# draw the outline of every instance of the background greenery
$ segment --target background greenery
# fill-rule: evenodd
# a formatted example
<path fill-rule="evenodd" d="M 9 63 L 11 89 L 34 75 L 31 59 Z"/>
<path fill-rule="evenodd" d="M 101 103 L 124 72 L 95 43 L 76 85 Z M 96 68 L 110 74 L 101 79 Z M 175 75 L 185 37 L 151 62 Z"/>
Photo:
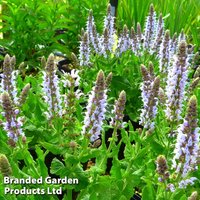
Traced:
<path fill-rule="evenodd" d="M 0 0 L 0 2 L 3 8 L 3 12 L 1 16 L 3 28 L 0 29 L 0 32 L 3 32 L 4 39 L 0 41 L 0 46 L 4 48 L 6 52 L 12 55 L 16 55 L 18 63 L 25 61 L 32 66 L 37 66 L 37 60 L 42 56 L 47 56 L 54 51 L 59 51 L 69 56 L 71 52 L 78 53 L 79 36 L 81 32 L 81 28 L 85 28 L 85 26 L 89 10 L 91 9 L 95 12 L 93 14 L 96 21 L 97 30 L 102 30 L 103 21 L 103 17 L 106 13 L 106 7 L 109 1 L 107 0 L 98 1 L 84 0 L 21 0 Z M 200 44 L 200 0 L 160 0 L 162 1 L 154 0 L 119 0 L 116 23 L 119 32 L 121 31 L 124 24 L 127 24 L 129 28 L 132 26 L 136 26 L 137 22 L 141 23 L 142 27 L 144 27 L 145 20 L 149 7 L 150 3 L 153 3 L 157 12 L 158 13 L 162 12 L 165 19 L 165 26 L 170 29 L 172 35 L 175 32 L 179 33 L 183 27 L 188 37 L 189 41 L 196 45 L 196 50 Z"/>
<path fill-rule="evenodd" d="M 183 28 L 185 32 L 189 37 L 189 42 L 191 42 L 199 47 L 200 43 L 200 1 L 198 0 L 138 0 L 140 1 L 134 0 L 119 0 L 118 12 L 117 25 L 120 30 L 123 26 L 123 24 L 127 24 L 128 27 L 134 26 L 136 27 L 137 22 L 140 22 L 142 27 L 144 28 L 145 19 L 149 9 L 150 4 L 153 3 L 157 14 L 162 13 L 165 20 L 165 28 L 170 30 L 172 36 L 175 32 L 180 33 Z"/>
<path fill-rule="evenodd" d="M 4 47 L 6 52 L 16 56 L 18 63 L 24 61 L 33 66 L 37 65 L 36 61 L 42 56 L 46 56 L 55 51 L 59 51 L 68 56 L 72 52 L 78 53 L 79 37 L 81 29 L 85 27 L 87 15 L 90 9 L 94 9 L 94 17 L 102 19 L 106 12 L 107 0 L 98 1 L 98 0 L 93 1 L 81 0 L 15 0 L 11 0 L 5 1 L 1 0 L 0 2 L 3 7 L 3 12 L 1 16 L 3 22 L 0 32 L 3 32 L 3 39 L 0 40 L 0 46 Z M 98 28 L 102 25 L 103 21 L 98 23 Z"/>

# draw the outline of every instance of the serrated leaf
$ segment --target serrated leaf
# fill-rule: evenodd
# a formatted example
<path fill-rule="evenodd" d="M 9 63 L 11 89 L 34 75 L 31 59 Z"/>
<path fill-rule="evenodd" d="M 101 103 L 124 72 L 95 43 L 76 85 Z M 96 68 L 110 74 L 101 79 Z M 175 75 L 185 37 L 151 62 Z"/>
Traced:
<path fill-rule="evenodd" d="M 120 162 L 120 161 L 115 158 L 113 158 L 111 171 L 110 172 L 112 176 L 118 178 L 116 179 L 121 179 L 122 177 L 121 169 Z"/>

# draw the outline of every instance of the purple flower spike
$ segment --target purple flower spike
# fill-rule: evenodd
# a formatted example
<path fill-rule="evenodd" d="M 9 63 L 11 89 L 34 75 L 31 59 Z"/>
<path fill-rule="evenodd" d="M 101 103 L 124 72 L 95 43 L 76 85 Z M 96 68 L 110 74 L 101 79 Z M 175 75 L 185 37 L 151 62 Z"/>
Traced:
<path fill-rule="evenodd" d="M 85 114 L 83 130 L 82 131 L 83 134 L 89 135 L 91 143 L 98 139 L 101 133 L 103 122 L 104 118 L 105 120 L 105 116 L 107 101 L 106 88 L 105 83 L 105 79 L 103 71 L 100 71 L 97 76 L 96 83 L 90 95 L 89 96 L 88 104 L 86 108 L 87 110 Z"/>
<path fill-rule="evenodd" d="M 172 68 L 169 70 L 167 82 L 166 91 L 167 98 L 166 103 L 166 111 L 165 109 L 166 116 L 169 121 L 176 121 L 178 122 L 181 118 L 182 108 L 182 104 L 185 98 L 185 88 L 187 83 L 188 71 L 188 65 L 186 49 L 186 44 L 183 40 L 179 45 L 179 48 L 178 53 L 174 58 Z"/>
<path fill-rule="evenodd" d="M 173 164 L 173 168 L 177 170 L 175 171 L 182 174 L 182 177 L 186 177 L 189 172 L 197 168 L 197 160 L 199 148 L 199 129 L 197 123 L 197 116 L 198 118 L 197 111 L 197 100 L 195 96 L 192 96 L 189 101 L 187 111 L 187 113 L 184 119 L 184 121 L 179 127 L 177 132 L 178 132 L 176 144 L 174 152 Z"/>
<path fill-rule="evenodd" d="M 154 129 L 155 124 L 154 123 L 154 118 L 155 118 L 157 113 L 158 95 L 159 91 L 160 81 L 159 77 L 154 78 L 154 76 L 151 71 L 152 70 L 148 71 L 145 66 L 142 65 L 141 69 L 143 78 L 143 82 L 141 86 L 142 95 L 143 107 L 140 117 L 140 124 L 144 126 L 144 128 L 148 130 L 150 132 L 152 132 Z"/>
<path fill-rule="evenodd" d="M 89 41 L 89 37 L 87 32 L 85 32 L 82 37 L 82 39 L 80 43 L 79 52 L 80 67 L 81 66 L 88 66 L 89 64 L 90 52 Z"/>
<path fill-rule="evenodd" d="M 3 112 L 4 110 L 3 114 L 4 118 L 5 116 L 6 122 L 3 122 L 3 127 L 6 132 L 7 132 L 7 136 L 9 137 L 9 143 L 14 146 L 15 146 L 16 142 L 17 142 L 19 137 L 22 136 L 25 140 L 24 132 L 23 134 L 22 127 L 22 121 L 20 117 L 17 117 L 19 110 L 14 109 L 14 104 L 10 96 L 7 92 L 4 92 L 2 95 L 1 100 L 2 102 Z"/>
<path fill-rule="evenodd" d="M 48 109 L 47 116 L 49 119 L 57 115 L 61 117 L 62 115 L 62 101 L 60 93 L 59 85 L 59 81 L 57 76 L 56 74 L 56 70 L 54 60 L 54 55 L 52 54 L 50 54 L 47 61 L 46 65 L 45 70 L 43 73 L 43 85 L 44 99 L 45 101 L 48 105 Z"/>

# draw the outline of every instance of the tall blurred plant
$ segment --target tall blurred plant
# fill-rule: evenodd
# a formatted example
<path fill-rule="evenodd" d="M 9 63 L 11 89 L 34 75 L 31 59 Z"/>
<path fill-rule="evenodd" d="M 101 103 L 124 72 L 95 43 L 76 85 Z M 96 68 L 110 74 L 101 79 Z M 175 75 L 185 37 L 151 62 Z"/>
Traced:
<path fill-rule="evenodd" d="M 159 13 L 160 11 L 163 15 L 165 20 L 165 28 L 170 30 L 171 35 L 176 32 L 179 34 L 184 26 L 184 31 L 187 35 L 191 35 L 191 38 L 188 39 L 193 41 L 192 42 L 198 46 L 200 45 L 200 35 L 199 31 L 200 27 L 200 11 L 199 13 L 200 1 L 198 0 L 163 0 L 159 1 L 155 0 L 142 0 L 138 1 L 134 0 L 121 0 L 119 3 L 118 10 L 117 23 L 119 28 L 122 29 L 123 24 L 126 23 L 129 28 L 134 25 L 136 29 L 137 22 L 140 22 L 142 27 L 144 28 L 145 21 L 146 17 L 150 4 L 153 3 L 156 11 Z"/>

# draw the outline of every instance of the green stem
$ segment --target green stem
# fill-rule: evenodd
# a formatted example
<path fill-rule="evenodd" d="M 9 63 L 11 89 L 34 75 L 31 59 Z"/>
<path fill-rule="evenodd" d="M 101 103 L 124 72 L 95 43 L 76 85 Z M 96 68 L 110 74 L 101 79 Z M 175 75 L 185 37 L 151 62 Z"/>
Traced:
<path fill-rule="evenodd" d="M 72 189 L 68 189 L 67 192 L 67 196 L 66 200 L 72 200 Z"/>
<path fill-rule="evenodd" d="M 114 128 L 112 136 L 111 141 L 107 150 L 107 155 L 111 152 L 111 148 L 112 150 L 114 143 L 115 145 L 115 141 L 117 137 L 117 127 L 114 127 Z"/>
<path fill-rule="evenodd" d="M 30 155 L 30 154 L 26 148 L 25 150 L 21 140 L 19 140 L 19 144 L 18 142 L 20 149 L 21 149 L 23 154 L 24 154 L 24 158 L 25 162 L 27 165 L 27 167 L 31 167 L 29 168 L 33 170 L 31 171 L 33 171 L 35 176 L 40 177 L 40 174 L 39 174 L 37 169 L 34 164 L 34 161 L 30 163 L 29 160 L 29 159 L 33 160 L 31 156 Z"/>
<path fill-rule="evenodd" d="M 114 128 L 112 136 L 111 141 L 108 148 L 106 152 L 106 154 L 101 163 L 100 164 L 100 169 L 101 167 L 106 160 L 111 156 L 109 155 L 115 143 L 115 140 L 117 136 L 117 129 L 118 123 Z"/>

